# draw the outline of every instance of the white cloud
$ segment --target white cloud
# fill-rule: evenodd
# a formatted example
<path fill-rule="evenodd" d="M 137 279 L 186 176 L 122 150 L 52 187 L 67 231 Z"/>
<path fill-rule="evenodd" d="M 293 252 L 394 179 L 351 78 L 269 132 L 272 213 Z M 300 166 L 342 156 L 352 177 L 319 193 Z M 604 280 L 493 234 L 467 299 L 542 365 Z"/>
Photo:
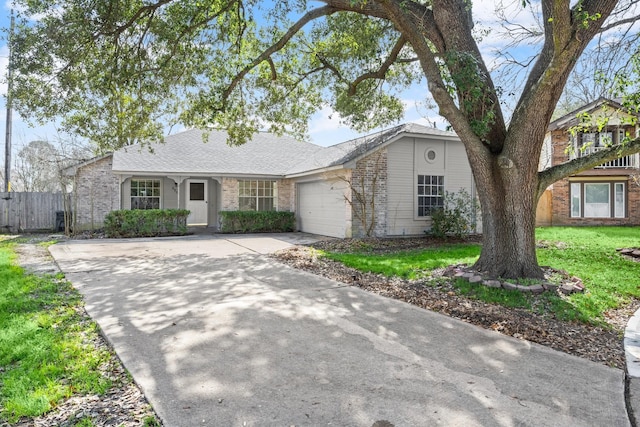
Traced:
<path fill-rule="evenodd" d="M 309 133 L 312 134 L 320 132 L 332 131 L 340 129 L 348 129 L 348 127 L 341 123 L 341 118 L 340 114 L 328 106 L 326 106 L 316 113 L 309 124 Z"/>
<path fill-rule="evenodd" d="M 313 143 L 323 146 L 330 146 L 356 138 L 365 134 L 350 129 L 347 125 L 342 124 L 340 115 L 328 105 L 314 115 L 309 124 L 309 134 Z"/>

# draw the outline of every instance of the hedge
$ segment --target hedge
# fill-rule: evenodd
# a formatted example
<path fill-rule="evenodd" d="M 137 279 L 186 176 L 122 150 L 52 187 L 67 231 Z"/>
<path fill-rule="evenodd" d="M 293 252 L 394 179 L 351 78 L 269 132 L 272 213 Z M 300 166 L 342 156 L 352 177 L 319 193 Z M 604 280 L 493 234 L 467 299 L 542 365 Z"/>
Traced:
<path fill-rule="evenodd" d="M 128 237 L 148 237 L 178 235 L 184 235 L 188 232 L 186 222 L 190 211 L 181 209 L 152 209 L 150 210 L 120 210 L 112 211 L 106 216 L 104 224 L 105 234 L 109 237 L 121 238 Z"/>
<path fill-rule="evenodd" d="M 263 211 L 220 211 L 221 227 L 220 231 L 223 233 L 249 233 L 272 232 L 287 232 L 294 231 L 295 227 L 295 216 L 293 212 Z"/>

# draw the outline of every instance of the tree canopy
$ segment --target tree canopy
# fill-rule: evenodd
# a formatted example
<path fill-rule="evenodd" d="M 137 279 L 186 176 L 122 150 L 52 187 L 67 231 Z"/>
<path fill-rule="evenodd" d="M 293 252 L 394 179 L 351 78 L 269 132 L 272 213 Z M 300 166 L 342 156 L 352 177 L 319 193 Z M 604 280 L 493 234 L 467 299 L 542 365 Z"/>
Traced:
<path fill-rule="evenodd" d="M 401 119 L 404 110 L 399 95 L 405 89 L 426 80 L 423 97 L 432 97 L 439 111 L 463 141 L 474 175 L 483 212 L 484 246 L 477 266 L 498 275 L 539 277 L 533 233 L 535 205 L 543 189 L 556 180 L 615 157 L 640 151 L 637 138 L 581 163 L 574 163 L 537 174 L 537 165 L 548 123 L 578 60 L 596 38 L 614 43 L 629 42 L 628 61 L 621 59 L 620 76 L 633 69 L 625 66 L 640 56 L 636 25 L 640 11 L 637 0 L 523 0 L 522 9 L 534 11 L 540 23 L 534 52 L 519 90 L 497 83 L 481 52 L 483 34 L 474 29 L 473 9 L 470 0 L 284 0 L 273 2 L 250 0 L 125 0 L 87 2 L 79 0 L 16 0 L 23 9 L 19 30 L 11 43 L 16 53 L 16 104 L 22 113 L 40 118 L 61 117 L 67 129 L 111 148 L 160 136 L 165 124 L 179 122 L 197 126 L 219 126 L 229 130 L 231 143 L 243 143 L 258 129 L 304 135 L 310 115 L 329 104 L 350 126 L 361 131 Z M 504 117 L 504 95 L 518 92 L 510 117 Z M 637 90 L 626 77 L 627 91 Z M 607 35 L 622 27 L 610 40 Z"/>

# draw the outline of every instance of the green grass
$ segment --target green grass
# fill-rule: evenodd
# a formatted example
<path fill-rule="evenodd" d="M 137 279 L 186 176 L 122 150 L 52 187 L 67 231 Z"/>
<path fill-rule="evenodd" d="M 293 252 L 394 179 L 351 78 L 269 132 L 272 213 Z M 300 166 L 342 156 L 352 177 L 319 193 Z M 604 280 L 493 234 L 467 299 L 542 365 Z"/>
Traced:
<path fill-rule="evenodd" d="M 469 297 L 510 307 L 521 307 L 540 314 L 552 314 L 561 319 L 574 320 L 602 325 L 605 311 L 625 305 L 632 297 L 640 298 L 640 263 L 625 259 L 616 252 L 616 248 L 640 246 L 640 227 L 549 227 L 537 229 L 536 238 L 544 245 L 537 251 L 539 263 L 563 270 L 582 279 L 587 289 L 585 293 L 562 297 L 549 293 L 538 296 L 525 295 L 519 292 L 470 285 L 461 279 L 455 283 L 456 291 Z M 358 270 L 411 279 L 429 276 L 431 270 L 454 264 L 473 264 L 480 252 L 480 246 L 476 244 L 456 244 L 415 251 L 409 251 L 390 254 L 373 254 L 365 252 L 344 254 L 338 253 L 325 253 L 324 255 Z"/>
<path fill-rule="evenodd" d="M 78 294 L 62 276 L 42 277 L 28 275 L 19 267 L 13 265 L 12 241 L 2 241 L 0 247 L 0 336 L 0 421 L 16 422 L 20 417 L 34 417 L 50 411 L 60 401 L 75 394 L 95 393 L 102 394 L 110 388 L 111 382 L 99 372 L 98 367 L 113 357 L 108 351 L 96 349 L 92 342 L 97 333 L 96 324 L 81 315 L 82 300 Z"/>
<path fill-rule="evenodd" d="M 389 254 L 372 254 L 364 252 L 354 253 L 325 253 L 326 257 L 340 262 L 348 266 L 362 271 L 382 274 L 388 276 L 397 276 L 409 279 L 414 279 L 429 275 L 430 270 L 441 268 L 453 264 L 474 262 L 480 252 L 480 245 L 453 244 L 431 249 L 406 251 Z"/>
<path fill-rule="evenodd" d="M 619 307 L 628 302 L 631 297 L 640 298 L 640 263 L 631 261 L 622 257 L 616 252 L 616 248 L 640 246 L 640 227 L 550 227 L 537 229 L 537 239 L 557 244 L 538 250 L 538 259 L 540 264 L 562 269 L 582 279 L 588 291 L 583 294 L 575 294 L 569 297 L 577 312 L 589 319 L 601 320 L 603 313 L 609 309 Z"/>

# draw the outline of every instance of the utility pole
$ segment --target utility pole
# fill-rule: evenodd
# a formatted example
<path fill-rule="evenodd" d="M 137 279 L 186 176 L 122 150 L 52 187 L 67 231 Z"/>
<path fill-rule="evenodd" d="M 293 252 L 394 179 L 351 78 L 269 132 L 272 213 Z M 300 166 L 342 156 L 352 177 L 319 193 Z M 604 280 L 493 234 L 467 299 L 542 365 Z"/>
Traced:
<path fill-rule="evenodd" d="M 9 41 L 9 55 L 7 79 L 8 83 L 6 99 L 6 121 L 5 144 L 5 174 L 4 191 L 8 194 L 11 190 L 10 178 L 11 160 L 11 149 L 12 127 L 12 100 L 13 78 L 12 44 L 15 21 L 12 9 L 11 13 L 10 30 L 8 39 Z"/>

